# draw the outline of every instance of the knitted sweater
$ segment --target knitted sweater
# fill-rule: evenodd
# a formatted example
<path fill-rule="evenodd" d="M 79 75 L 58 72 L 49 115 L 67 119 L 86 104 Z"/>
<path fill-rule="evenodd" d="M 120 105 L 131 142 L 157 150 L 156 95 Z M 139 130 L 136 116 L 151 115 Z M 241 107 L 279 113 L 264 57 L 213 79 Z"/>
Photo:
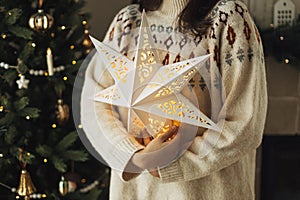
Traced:
<path fill-rule="evenodd" d="M 81 119 L 84 130 L 92 146 L 94 153 L 98 153 L 110 166 L 114 166 L 111 173 L 110 192 L 110 199 L 115 200 L 154 200 L 161 199 L 198 200 L 248 200 L 255 198 L 254 184 L 256 148 L 260 145 L 265 121 L 267 105 L 267 96 L 264 58 L 261 40 L 257 29 L 245 5 L 239 1 L 227 0 L 220 1 L 213 9 L 210 14 L 214 20 L 206 36 L 193 38 L 183 37 L 177 38 L 172 34 L 178 32 L 177 23 L 177 17 L 189 0 L 164 0 L 160 8 L 155 11 L 147 12 L 147 16 L 156 47 L 168 50 L 159 55 L 161 61 L 165 64 L 176 62 L 203 54 L 202 48 L 212 55 L 210 59 L 210 67 L 219 69 L 222 76 L 223 85 L 226 97 L 221 109 L 226 109 L 225 121 L 216 143 L 209 143 L 216 140 L 216 136 L 208 130 L 204 131 L 199 128 L 198 133 L 190 147 L 176 160 L 165 167 L 158 170 L 161 178 L 155 178 L 146 171 L 137 177 L 127 182 L 123 180 L 120 174 L 134 153 L 143 148 L 133 137 L 127 133 L 127 110 L 121 107 L 112 107 L 106 104 L 92 101 L 91 98 L 95 93 L 114 84 L 113 80 L 97 54 L 92 58 L 86 72 L 81 102 Z M 119 12 L 113 21 L 104 40 L 109 45 L 113 48 L 133 59 L 136 42 L 136 38 L 131 31 L 139 27 L 141 20 L 141 13 L 138 5 L 130 5 Z M 211 117 L 211 102 L 207 84 L 198 73 L 182 92 L 187 97 L 193 93 L 197 95 L 200 110 Z M 222 87 L 212 77 L 212 87 Z M 213 147 L 209 152 L 205 153 L 208 146 Z"/>

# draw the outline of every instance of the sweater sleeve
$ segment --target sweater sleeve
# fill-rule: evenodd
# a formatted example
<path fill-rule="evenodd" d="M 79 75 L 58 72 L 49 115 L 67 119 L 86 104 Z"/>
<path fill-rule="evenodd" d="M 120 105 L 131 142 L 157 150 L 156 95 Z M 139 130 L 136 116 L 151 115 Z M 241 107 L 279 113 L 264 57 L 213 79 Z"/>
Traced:
<path fill-rule="evenodd" d="M 265 70 L 262 47 L 259 34 L 254 23 L 245 7 L 240 3 L 228 2 L 233 4 L 231 10 L 219 10 L 221 17 L 217 19 L 221 29 L 218 41 L 210 47 L 211 50 L 220 49 L 211 61 L 211 67 L 219 67 L 221 72 L 224 90 L 226 94 L 226 99 L 221 109 L 226 111 L 225 119 L 222 130 L 215 143 L 217 134 L 210 130 L 205 131 L 203 136 L 197 136 L 187 151 L 179 158 L 166 167 L 158 169 L 162 182 L 187 181 L 204 177 L 229 166 L 241 159 L 247 153 L 254 150 L 260 145 L 264 127 L 267 105 L 267 96 Z M 203 155 L 205 150 L 212 145 L 212 149 L 205 155 Z M 215 60 L 216 57 L 220 58 Z"/>
<path fill-rule="evenodd" d="M 134 153 L 144 147 L 137 142 L 134 138 L 129 135 L 121 120 L 118 111 L 111 105 L 94 101 L 93 96 L 98 92 L 114 84 L 111 76 L 107 70 L 98 53 L 96 52 L 89 63 L 86 70 L 84 83 L 81 96 L 81 122 L 86 136 L 90 142 L 94 152 L 96 151 L 105 161 L 111 168 L 121 172 L 125 169 L 126 165 Z M 121 11 L 114 19 L 107 33 L 103 42 L 116 49 L 117 45 L 116 36 L 121 33 L 121 23 L 118 23 L 118 16 L 123 13 Z"/>

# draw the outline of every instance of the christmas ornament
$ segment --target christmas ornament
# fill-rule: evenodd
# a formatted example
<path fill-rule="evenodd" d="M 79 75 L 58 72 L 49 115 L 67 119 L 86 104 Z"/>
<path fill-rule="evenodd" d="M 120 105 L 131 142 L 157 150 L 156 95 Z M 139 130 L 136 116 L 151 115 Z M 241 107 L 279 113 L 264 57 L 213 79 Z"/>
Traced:
<path fill-rule="evenodd" d="M 77 188 L 77 184 L 78 184 L 80 180 L 79 175 L 72 170 L 72 172 L 69 172 L 65 174 L 65 178 L 68 182 L 68 191 L 69 193 L 74 192 Z M 74 165 L 73 163 L 72 165 Z"/>
<path fill-rule="evenodd" d="M 52 52 L 50 48 L 47 49 L 46 58 L 48 70 L 48 74 L 49 76 L 53 76 L 54 74 L 53 58 Z"/>
<path fill-rule="evenodd" d="M 97 101 L 123 107 L 128 108 L 128 123 L 127 121 L 128 132 L 135 133 L 146 126 L 148 132 L 153 133 L 149 125 L 149 118 L 145 117 L 142 113 L 146 113 L 161 117 L 160 119 L 168 119 L 189 124 L 219 131 L 221 130 L 215 123 L 206 116 L 186 98 L 180 93 L 183 88 L 202 66 L 205 66 L 206 61 L 211 55 L 205 55 L 195 58 L 164 66 L 161 65 L 152 38 L 146 18 L 145 13 L 143 13 L 141 26 L 139 36 L 138 48 L 136 54 L 134 62 L 126 57 L 97 40 L 91 37 L 93 43 L 102 59 L 106 65 L 108 70 L 115 81 L 115 85 L 107 88 L 94 96 L 94 100 Z"/>
<path fill-rule="evenodd" d="M 39 8 L 37 13 L 33 14 L 30 18 L 28 22 L 30 28 L 35 31 L 38 32 L 43 33 L 52 27 L 54 22 L 54 18 L 50 15 L 46 13 L 45 13 L 43 9 L 41 9 L 43 2 L 42 0 L 39 0 Z"/>
<path fill-rule="evenodd" d="M 36 189 L 32 182 L 29 172 L 26 169 L 26 163 L 24 159 L 24 150 L 21 148 L 19 148 L 19 153 L 18 159 L 22 169 L 21 173 L 20 178 L 19 186 L 16 192 L 26 200 L 30 200 L 30 199 L 32 195 L 35 196 L 37 196 L 33 194 L 36 192 Z M 27 151 L 26 156 L 30 156 L 30 153 L 28 152 Z"/>
<path fill-rule="evenodd" d="M 36 190 L 36 189 L 32 182 L 29 172 L 27 172 L 24 168 L 21 172 L 20 179 L 19 188 L 18 186 L 17 192 L 19 195 L 24 197 L 26 199 L 24 200 L 28 200 L 30 199 L 30 195 L 37 191 Z"/>
<path fill-rule="evenodd" d="M 44 12 L 44 10 L 40 9 L 39 8 L 38 13 L 32 15 L 29 20 L 29 27 L 33 30 L 38 32 L 43 33 L 49 29 L 53 26 L 54 20 L 52 16 Z"/>
<path fill-rule="evenodd" d="M 23 75 L 21 75 L 19 80 L 16 81 L 16 82 L 18 85 L 18 89 L 23 89 L 21 88 L 27 89 L 28 87 L 28 85 L 30 81 L 24 78 L 26 77 Z"/>
<path fill-rule="evenodd" d="M 62 176 L 60 181 L 59 184 L 59 191 L 62 196 L 65 196 L 68 192 L 69 188 L 68 190 L 68 182 L 69 181 L 65 180 L 64 176 Z"/>
<path fill-rule="evenodd" d="M 30 195 L 29 194 L 29 198 L 32 199 L 39 199 L 46 198 L 47 196 L 46 194 L 42 194 L 38 193 L 39 194 L 34 193 Z M 15 187 L 11 187 L 1 182 L 0 181 L 0 186 L 1 186 L 9 190 L 13 193 L 17 193 L 18 195 L 17 190 Z M 16 196 L 16 199 L 19 199 L 19 196 Z M 28 199 L 28 197 L 26 198 Z"/>
<path fill-rule="evenodd" d="M 62 99 L 58 99 L 56 107 L 56 117 L 59 125 L 62 126 L 64 125 L 68 122 L 70 114 L 69 113 L 69 106 L 67 104 L 63 104 L 63 100 Z"/>

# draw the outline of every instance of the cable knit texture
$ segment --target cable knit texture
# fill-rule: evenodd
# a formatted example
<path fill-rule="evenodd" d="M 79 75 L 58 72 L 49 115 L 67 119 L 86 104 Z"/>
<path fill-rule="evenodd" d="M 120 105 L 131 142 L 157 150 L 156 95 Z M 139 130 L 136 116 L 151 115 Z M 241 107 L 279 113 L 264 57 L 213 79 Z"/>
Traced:
<path fill-rule="evenodd" d="M 146 171 L 136 178 L 126 182 L 121 178 L 120 174 L 133 154 L 144 147 L 137 142 L 133 136 L 129 136 L 126 130 L 127 114 L 126 109 L 119 107 L 112 109 L 108 104 L 97 103 L 90 100 L 95 91 L 99 91 L 115 83 L 96 53 L 88 67 L 82 94 L 81 107 L 81 114 L 83 127 L 94 148 L 110 165 L 117 166 L 120 171 L 113 169 L 111 174 L 110 199 L 115 200 L 156 200 L 160 199 L 197 200 L 253 200 L 255 196 L 254 185 L 256 148 L 260 145 L 266 116 L 267 100 L 266 82 L 264 58 L 260 35 L 245 5 L 239 1 L 227 0 L 220 1 L 213 9 L 210 14 L 213 19 L 213 23 L 206 35 L 201 37 L 175 37 L 174 33 L 178 32 L 177 17 L 189 0 L 164 0 L 162 6 L 156 11 L 146 12 L 152 36 L 157 48 L 166 49 L 158 55 L 163 64 L 167 64 L 198 56 L 203 54 L 203 48 L 207 53 L 211 53 L 210 66 L 219 69 L 221 73 L 226 99 L 221 109 L 226 109 L 226 117 L 222 132 L 216 144 L 209 144 L 215 137 L 209 130 L 197 135 L 188 149 L 182 156 L 167 166 L 159 169 L 160 178 L 154 178 Z M 131 31 L 139 27 L 141 22 L 141 13 L 138 5 L 129 5 L 118 13 L 112 23 L 104 40 L 108 45 L 134 60 L 134 55 L 131 51 L 135 49 L 137 40 Z M 197 95 L 199 107 L 204 113 L 211 117 L 211 107 L 210 94 L 207 88 L 210 83 L 216 88 L 220 87 L 220 83 L 212 78 L 211 83 L 205 82 L 199 73 L 190 82 L 182 92 L 188 98 L 192 91 Z M 202 153 L 208 145 L 214 147 L 208 154 Z"/>

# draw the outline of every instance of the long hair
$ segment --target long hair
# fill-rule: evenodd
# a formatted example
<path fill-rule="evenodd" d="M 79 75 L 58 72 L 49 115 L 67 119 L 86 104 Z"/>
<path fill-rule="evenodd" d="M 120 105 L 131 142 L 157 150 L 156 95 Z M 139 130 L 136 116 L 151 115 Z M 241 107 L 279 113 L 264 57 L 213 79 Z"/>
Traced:
<path fill-rule="evenodd" d="M 209 18 L 209 13 L 219 0 L 190 0 L 186 7 L 183 10 L 179 15 L 178 23 L 180 30 L 184 32 L 188 32 L 190 30 L 195 36 L 199 36 L 203 35 L 207 33 L 208 29 L 212 24 L 212 20 L 210 16 Z M 164 0 L 139 0 L 138 3 L 140 4 L 140 8 L 141 10 L 145 9 L 147 11 L 154 11 L 158 9 L 161 5 L 163 1 Z"/>

